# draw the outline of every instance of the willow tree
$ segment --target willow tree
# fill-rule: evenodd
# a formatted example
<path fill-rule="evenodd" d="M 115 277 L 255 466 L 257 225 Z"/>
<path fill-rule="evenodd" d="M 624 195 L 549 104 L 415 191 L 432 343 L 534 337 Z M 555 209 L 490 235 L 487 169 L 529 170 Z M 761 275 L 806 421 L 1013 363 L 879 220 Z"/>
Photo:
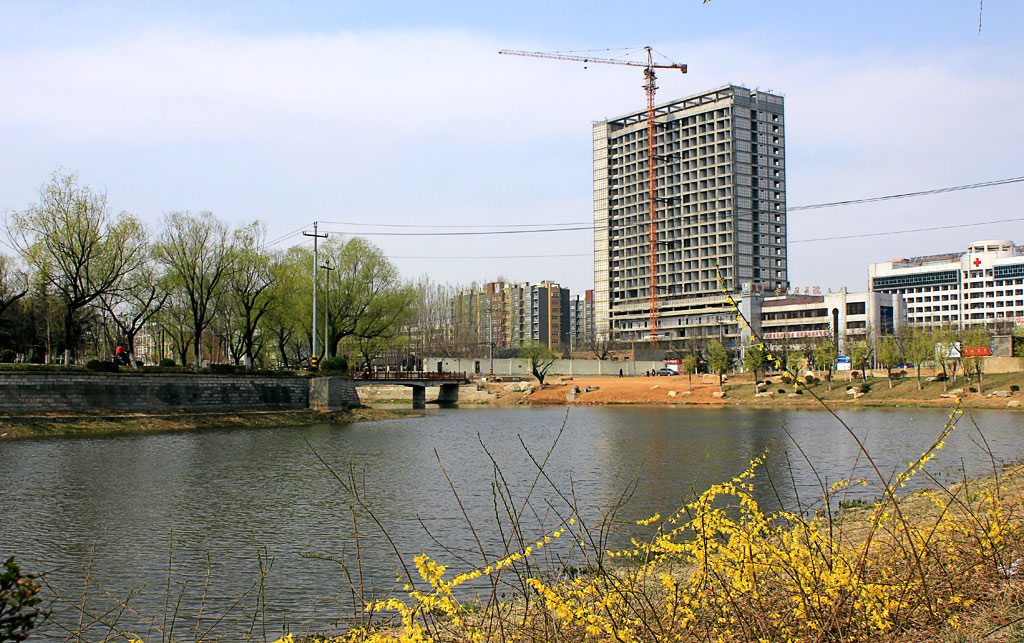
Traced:
<path fill-rule="evenodd" d="M 80 311 L 101 297 L 116 292 L 126 275 L 138 268 L 145 260 L 148 250 L 145 230 L 138 219 L 124 212 L 114 215 L 109 208 L 106 194 L 94 192 L 88 186 L 79 186 L 76 173 L 61 170 L 53 173 L 49 182 L 41 188 L 39 203 L 24 211 L 14 213 L 9 226 L 9 231 L 23 258 L 36 274 L 43 276 L 47 288 L 59 297 L 64 306 L 63 325 L 65 365 L 70 365 L 75 337 L 75 320 Z"/>
<path fill-rule="evenodd" d="M 165 281 L 160 278 L 158 267 L 151 257 L 127 276 L 121 288 L 111 295 L 105 295 L 100 298 L 102 306 L 116 326 L 122 339 L 125 343 L 133 369 L 137 369 L 137 362 L 135 354 L 135 339 L 141 331 L 162 309 L 169 297 Z"/>
<path fill-rule="evenodd" d="M 257 332 L 262 320 L 275 300 L 275 293 L 272 289 L 271 256 L 265 249 L 265 229 L 260 223 L 256 222 L 235 231 L 234 238 L 235 264 L 228 280 L 228 288 L 233 330 L 237 333 L 242 356 L 247 370 L 251 370 L 257 349 Z"/>
<path fill-rule="evenodd" d="M 168 276 L 179 290 L 190 317 L 195 371 L 201 367 L 201 349 L 204 331 L 208 328 L 217 310 L 215 299 L 221 296 L 232 271 L 235 255 L 228 227 L 208 211 L 195 216 L 188 212 L 175 212 L 166 215 L 156 247 L 156 256 L 166 269 Z"/>
<path fill-rule="evenodd" d="M 320 300 L 328 311 L 328 336 L 332 354 L 337 354 L 338 344 L 347 338 L 371 340 L 373 345 L 380 346 L 380 340 L 399 338 L 399 330 L 412 313 L 415 297 L 415 290 L 403 282 L 398 270 L 375 245 L 364 239 L 356 237 L 346 241 L 328 240 L 321 251 L 334 269 L 320 285 Z"/>

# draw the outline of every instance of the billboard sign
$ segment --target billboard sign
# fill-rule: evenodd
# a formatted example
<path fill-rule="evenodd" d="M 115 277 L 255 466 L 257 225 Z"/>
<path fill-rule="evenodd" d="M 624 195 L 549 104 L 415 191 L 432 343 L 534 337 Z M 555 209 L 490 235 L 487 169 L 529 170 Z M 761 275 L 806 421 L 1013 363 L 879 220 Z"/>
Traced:
<path fill-rule="evenodd" d="M 982 346 L 978 347 L 963 347 L 962 351 L 963 357 L 985 357 L 992 356 L 992 350 L 991 346 Z"/>

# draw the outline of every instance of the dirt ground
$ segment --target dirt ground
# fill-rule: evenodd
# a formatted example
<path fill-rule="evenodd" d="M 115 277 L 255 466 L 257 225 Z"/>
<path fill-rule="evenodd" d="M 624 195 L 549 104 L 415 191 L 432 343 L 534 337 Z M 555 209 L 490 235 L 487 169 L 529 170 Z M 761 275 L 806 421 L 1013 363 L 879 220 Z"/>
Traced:
<path fill-rule="evenodd" d="M 579 405 L 594 404 L 726 404 L 732 402 L 726 398 L 715 398 L 712 394 L 718 391 L 717 378 L 710 378 L 714 383 L 703 383 L 701 374 L 692 378 L 692 385 L 687 376 L 639 377 L 599 377 L 554 378 L 545 383 L 545 388 L 529 395 L 529 404 L 536 405 L 566 404 L 572 386 L 578 386 L 582 392 L 587 387 L 596 387 L 597 390 L 577 394 L 574 403 Z"/>
<path fill-rule="evenodd" d="M 811 392 L 827 401 L 830 406 L 854 407 L 863 406 L 950 407 L 956 400 L 940 397 L 944 390 L 940 383 L 931 383 L 919 391 L 913 378 L 902 379 L 892 390 L 884 378 L 870 378 L 871 392 L 856 398 L 846 393 L 849 386 L 860 386 L 861 379 L 851 383 L 838 378 L 834 383 L 832 391 L 828 391 L 825 383 L 819 382 L 798 394 L 791 385 L 782 384 L 777 377 L 770 378 L 767 395 L 755 397 L 751 377 L 742 375 L 726 378 L 724 397 L 714 396 L 719 390 L 717 376 L 696 374 L 691 379 L 683 375 L 655 377 L 553 377 L 546 380 L 544 389 L 532 393 L 521 402 L 533 405 L 563 405 L 568 403 L 572 386 L 597 388 L 597 390 L 577 394 L 571 403 L 579 405 L 641 404 L 777 407 L 816 407 L 820 405 Z M 1024 394 L 1016 390 L 1006 397 L 988 395 L 993 390 L 1010 388 L 1012 384 L 1024 389 L 1024 374 L 988 375 L 984 394 L 962 393 L 963 406 L 969 408 L 1024 408 Z M 967 385 L 961 380 L 947 388 L 966 391 Z"/>

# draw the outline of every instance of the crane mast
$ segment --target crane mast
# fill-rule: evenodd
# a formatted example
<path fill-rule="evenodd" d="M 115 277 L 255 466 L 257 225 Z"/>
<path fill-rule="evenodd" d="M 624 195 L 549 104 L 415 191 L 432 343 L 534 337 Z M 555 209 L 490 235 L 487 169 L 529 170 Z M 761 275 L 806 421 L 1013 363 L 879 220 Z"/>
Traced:
<path fill-rule="evenodd" d="M 647 55 L 647 63 L 635 61 L 589 57 L 575 55 L 509 50 L 501 50 L 498 54 L 523 56 L 591 63 L 610 64 L 643 67 L 645 80 L 644 87 L 647 100 L 647 146 L 649 242 L 649 263 L 650 341 L 653 346 L 657 343 L 659 297 L 658 290 L 657 253 L 658 248 L 656 207 L 657 201 L 657 157 L 655 153 L 655 94 L 657 89 L 655 69 L 677 69 L 683 73 L 687 73 L 687 65 L 674 63 L 666 64 L 654 64 L 652 47 L 648 46 L 644 48 Z"/>

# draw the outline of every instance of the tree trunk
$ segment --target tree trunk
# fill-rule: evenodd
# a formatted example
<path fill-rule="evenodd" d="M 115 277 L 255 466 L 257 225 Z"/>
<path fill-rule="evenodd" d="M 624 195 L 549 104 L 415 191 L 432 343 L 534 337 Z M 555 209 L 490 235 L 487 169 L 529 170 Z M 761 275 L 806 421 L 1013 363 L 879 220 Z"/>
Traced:
<path fill-rule="evenodd" d="M 919 391 L 922 390 L 921 377 L 921 367 L 920 362 L 919 362 L 916 367 L 917 371 L 917 382 L 918 386 L 917 387 Z"/>
<path fill-rule="evenodd" d="M 138 371 L 138 367 L 134 353 L 135 349 L 135 338 L 134 334 L 126 335 L 126 343 L 128 344 L 127 348 L 129 356 L 129 362 L 131 366 L 134 371 Z"/>
<path fill-rule="evenodd" d="M 719 392 L 723 392 L 723 385 L 724 373 L 725 372 L 721 371 L 717 374 L 719 374 Z"/>
<path fill-rule="evenodd" d="M 193 353 L 195 361 L 194 365 L 194 369 L 197 373 L 201 367 L 201 339 L 202 329 L 196 326 L 193 335 Z"/>
<path fill-rule="evenodd" d="M 68 304 L 64 317 L 64 366 L 69 367 L 71 363 L 71 346 L 73 341 L 72 337 L 73 333 L 73 323 L 74 309 Z"/>
<path fill-rule="evenodd" d="M 888 385 L 891 390 L 893 387 L 892 377 L 892 373 L 891 368 L 887 368 L 887 375 Z"/>

